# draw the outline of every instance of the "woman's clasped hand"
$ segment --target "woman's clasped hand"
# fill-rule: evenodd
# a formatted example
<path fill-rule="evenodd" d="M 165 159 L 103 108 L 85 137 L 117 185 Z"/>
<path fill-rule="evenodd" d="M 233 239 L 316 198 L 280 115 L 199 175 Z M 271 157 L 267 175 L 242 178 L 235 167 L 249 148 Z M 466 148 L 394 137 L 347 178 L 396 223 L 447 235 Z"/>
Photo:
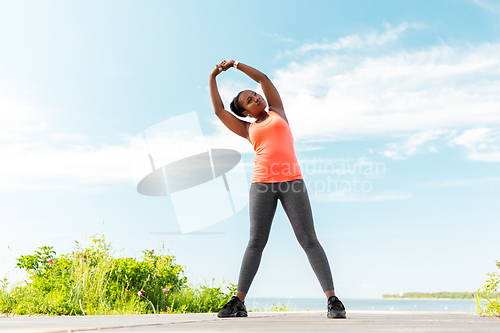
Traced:
<path fill-rule="evenodd" d="M 222 72 L 223 71 L 225 71 L 231 67 L 233 67 L 235 61 L 233 60 L 227 60 L 229 61 L 223 60 L 221 63 L 217 64 L 216 64 L 214 69 L 211 73 L 211 75 L 216 76 Z"/>

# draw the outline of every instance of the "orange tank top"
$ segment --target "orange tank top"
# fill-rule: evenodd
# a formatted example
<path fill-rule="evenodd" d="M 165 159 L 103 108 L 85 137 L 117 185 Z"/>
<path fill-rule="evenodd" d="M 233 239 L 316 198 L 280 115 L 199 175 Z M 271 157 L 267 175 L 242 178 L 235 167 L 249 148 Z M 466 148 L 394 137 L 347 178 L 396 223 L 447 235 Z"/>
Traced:
<path fill-rule="evenodd" d="M 295 154 L 293 138 L 289 125 L 280 115 L 273 111 L 269 111 L 268 116 L 265 120 L 259 123 L 253 122 L 249 127 L 249 136 L 256 153 L 255 158 L 253 175 L 251 183 L 255 183 L 259 182 L 268 183 L 286 182 L 298 179 L 303 179 L 299 165 Z"/>

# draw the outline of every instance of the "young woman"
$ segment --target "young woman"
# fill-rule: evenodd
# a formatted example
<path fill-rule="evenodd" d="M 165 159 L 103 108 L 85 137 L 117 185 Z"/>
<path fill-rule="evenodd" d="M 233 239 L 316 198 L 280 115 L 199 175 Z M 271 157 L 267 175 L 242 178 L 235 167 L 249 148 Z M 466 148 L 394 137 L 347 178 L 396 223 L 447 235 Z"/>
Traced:
<path fill-rule="evenodd" d="M 250 224 L 250 239 L 242 261 L 237 288 L 237 292 L 218 314 L 218 317 L 247 317 L 244 300 L 259 266 L 263 250 L 267 242 L 272 222 L 279 199 L 290 221 L 295 234 L 305 252 L 327 298 L 328 318 L 346 318 L 345 306 L 335 295 L 332 276 L 326 255 L 316 236 L 308 194 L 295 154 L 292 135 L 279 93 L 267 76 L 256 69 L 237 61 L 231 60 L 219 63 L 210 74 L 210 92 L 215 113 L 228 129 L 247 140 L 253 145 L 256 152 L 255 163 L 249 196 Z M 252 90 L 241 91 L 231 102 L 230 109 L 240 118 L 250 117 L 256 120 L 252 123 L 241 120 L 226 111 L 218 91 L 216 81 L 216 76 L 232 67 L 238 69 L 260 84 L 266 99 Z M 265 110 L 269 104 L 269 113 Z"/>

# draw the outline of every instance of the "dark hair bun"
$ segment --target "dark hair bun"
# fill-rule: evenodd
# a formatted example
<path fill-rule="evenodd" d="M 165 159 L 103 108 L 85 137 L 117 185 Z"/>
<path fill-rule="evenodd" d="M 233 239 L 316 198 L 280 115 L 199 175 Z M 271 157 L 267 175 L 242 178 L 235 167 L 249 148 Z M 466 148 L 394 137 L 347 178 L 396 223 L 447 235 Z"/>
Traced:
<path fill-rule="evenodd" d="M 230 103 L 230 107 L 231 111 L 237 114 L 238 112 L 238 111 L 235 105 L 235 99 L 232 99 L 234 100 Z"/>
<path fill-rule="evenodd" d="M 239 102 L 239 97 L 241 93 L 241 91 L 233 100 L 230 104 L 230 108 L 232 112 L 234 112 L 237 116 L 241 117 L 245 117 L 245 115 L 243 115 L 244 108 L 242 108 Z"/>

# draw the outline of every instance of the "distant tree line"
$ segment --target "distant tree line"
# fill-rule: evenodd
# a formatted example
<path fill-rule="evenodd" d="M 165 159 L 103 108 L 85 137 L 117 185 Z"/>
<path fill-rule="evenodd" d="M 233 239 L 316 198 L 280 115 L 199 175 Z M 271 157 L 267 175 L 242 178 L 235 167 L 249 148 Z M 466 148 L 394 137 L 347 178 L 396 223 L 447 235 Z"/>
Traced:
<path fill-rule="evenodd" d="M 440 298 L 461 299 L 475 299 L 475 292 L 444 292 L 430 293 L 410 292 L 407 293 L 395 294 L 385 294 L 381 297 L 386 298 Z M 495 298 L 495 295 L 493 293 L 488 295 L 487 294 L 488 298 Z"/>

